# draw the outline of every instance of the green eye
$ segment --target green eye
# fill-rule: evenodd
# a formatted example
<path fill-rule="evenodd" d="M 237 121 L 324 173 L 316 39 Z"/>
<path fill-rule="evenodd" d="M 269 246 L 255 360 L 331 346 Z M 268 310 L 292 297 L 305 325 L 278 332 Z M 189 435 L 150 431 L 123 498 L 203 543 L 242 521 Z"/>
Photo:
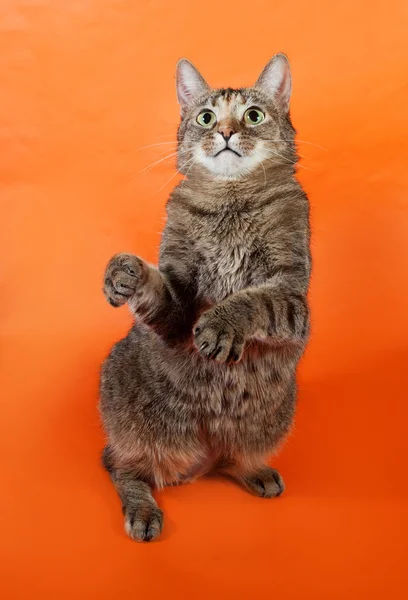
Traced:
<path fill-rule="evenodd" d="M 214 113 L 211 111 L 208 110 L 201 112 L 198 116 L 196 120 L 199 125 L 206 128 L 210 128 L 214 125 L 216 121 L 216 117 Z"/>
<path fill-rule="evenodd" d="M 247 124 L 252 125 L 257 125 L 264 121 L 265 117 L 264 113 L 259 109 L 255 108 L 252 107 L 247 110 L 244 115 L 244 119 Z"/>

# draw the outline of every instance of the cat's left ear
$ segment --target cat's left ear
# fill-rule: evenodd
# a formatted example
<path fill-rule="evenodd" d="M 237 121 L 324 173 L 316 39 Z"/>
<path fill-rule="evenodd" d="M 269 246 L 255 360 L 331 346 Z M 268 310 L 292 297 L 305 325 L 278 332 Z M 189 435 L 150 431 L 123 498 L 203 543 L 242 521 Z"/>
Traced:
<path fill-rule="evenodd" d="M 192 63 L 186 59 L 180 59 L 177 65 L 176 74 L 176 80 L 177 96 L 182 112 L 194 103 L 196 97 L 209 92 L 210 88 L 202 76 Z"/>
<path fill-rule="evenodd" d="M 285 54 L 279 53 L 274 56 L 268 63 L 263 70 L 254 87 L 258 88 L 266 94 L 274 98 L 275 101 L 284 112 L 288 113 L 292 87 L 292 81 L 289 60 Z"/>

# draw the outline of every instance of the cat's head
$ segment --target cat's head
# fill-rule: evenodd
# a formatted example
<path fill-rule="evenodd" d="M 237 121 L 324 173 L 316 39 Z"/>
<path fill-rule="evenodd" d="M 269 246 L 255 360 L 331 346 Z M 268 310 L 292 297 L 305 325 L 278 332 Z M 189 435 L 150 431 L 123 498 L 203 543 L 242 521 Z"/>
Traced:
<path fill-rule="evenodd" d="M 266 66 L 253 87 L 238 89 L 211 89 L 199 72 L 188 60 L 183 59 L 178 62 L 176 75 L 178 100 L 181 108 L 181 120 L 178 136 L 178 169 L 185 174 L 192 174 L 202 170 L 215 177 L 225 179 L 241 179 L 252 173 L 265 170 L 281 164 L 293 164 L 297 161 L 294 146 L 294 132 L 289 115 L 289 104 L 291 92 L 291 76 L 288 58 L 283 54 L 276 54 Z"/>

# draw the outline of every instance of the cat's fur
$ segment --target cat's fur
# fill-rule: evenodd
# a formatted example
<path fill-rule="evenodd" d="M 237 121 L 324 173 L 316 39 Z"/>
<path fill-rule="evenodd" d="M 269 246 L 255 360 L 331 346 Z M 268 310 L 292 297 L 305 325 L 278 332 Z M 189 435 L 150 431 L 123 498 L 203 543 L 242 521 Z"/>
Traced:
<path fill-rule="evenodd" d="M 290 72 L 286 56 L 278 55 L 266 66 L 254 88 L 211 90 L 188 60 L 178 64 L 177 83 L 182 115 L 178 136 L 179 169 L 188 177 L 173 191 L 167 205 L 167 224 L 162 238 L 158 270 L 130 253 L 113 256 L 105 272 L 104 293 L 114 307 L 127 302 L 137 321 L 126 338 L 115 345 L 102 368 L 100 409 L 108 440 L 102 459 L 122 500 L 126 530 L 133 539 L 149 541 L 160 534 L 164 517 L 152 495 L 152 488 L 181 483 L 213 470 L 227 474 L 255 494 L 270 498 L 283 492 L 283 482 L 278 472 L 265 464 L 269 455 L 276 450 L 292 426 L 296 397 L 295 369 L 306 345 L 309 329 L 307 294 L 310 272 L 308 200 L 295 177 L 294 131 L 288 113 L 291 85 Z M 243 112 L 250 106 L 260 107 L 266 116 L 264 123 L 254 126 L 244 123 Z M 214 112 L 218 121 L 211 130 L 199 126 L 195 119 L 204 107 Z M 215 156 L 228 143 L 240 156 L 228 151 Z"/>

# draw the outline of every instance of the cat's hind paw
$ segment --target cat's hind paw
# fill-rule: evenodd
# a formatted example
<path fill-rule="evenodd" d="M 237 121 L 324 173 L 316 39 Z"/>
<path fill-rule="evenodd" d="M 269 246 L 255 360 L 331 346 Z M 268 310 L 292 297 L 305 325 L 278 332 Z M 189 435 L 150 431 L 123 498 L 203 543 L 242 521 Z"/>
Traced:
<path fill-rule="evenodd" d="M 283 479 L 278 471 L 268 466 L 264 466 L 258 471 L 252 474 L 246 475 L 242 477 L 242 484 L 250 491 L 257 496 L 265 498 L 271 498 L 280 496 L 284 491 L 285 487 Z"/>

